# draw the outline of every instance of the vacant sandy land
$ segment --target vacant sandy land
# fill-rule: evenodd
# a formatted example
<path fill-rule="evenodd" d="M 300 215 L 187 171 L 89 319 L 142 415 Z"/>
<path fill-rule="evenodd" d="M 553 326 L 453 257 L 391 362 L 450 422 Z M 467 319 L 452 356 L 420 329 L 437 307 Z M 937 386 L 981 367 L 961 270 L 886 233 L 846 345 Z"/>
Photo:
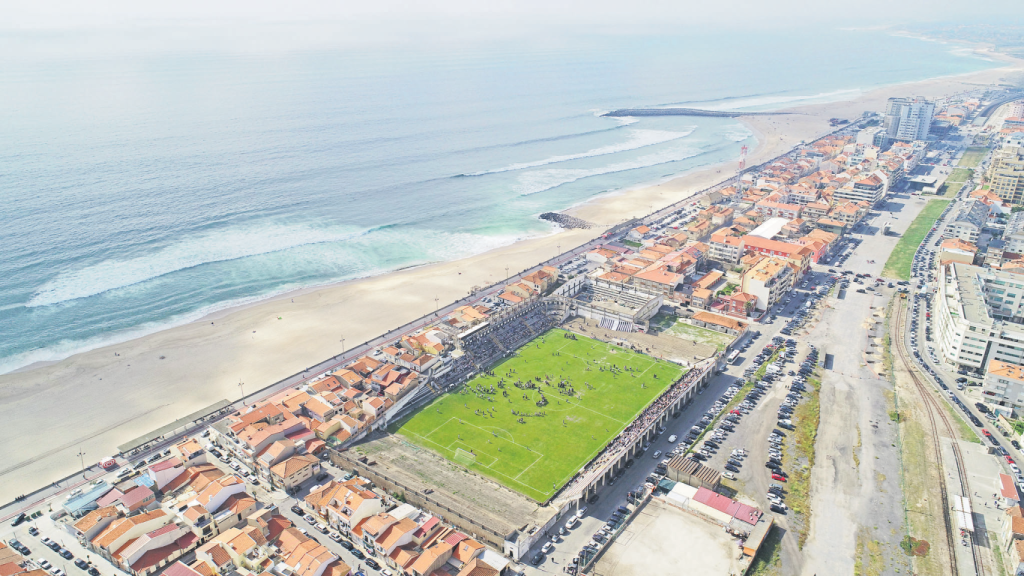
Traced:
<path fill-rule="evenodd" d="M 737 544 L 722 528 L 658 501 L 653 499 L 626 528 L 624 532 L 608 550 L 593 569 L 594 576 L 644 576 L 656 574 L 671 574 L 681 576 L 695 576 L 737 574 L 740 568 Z"/>

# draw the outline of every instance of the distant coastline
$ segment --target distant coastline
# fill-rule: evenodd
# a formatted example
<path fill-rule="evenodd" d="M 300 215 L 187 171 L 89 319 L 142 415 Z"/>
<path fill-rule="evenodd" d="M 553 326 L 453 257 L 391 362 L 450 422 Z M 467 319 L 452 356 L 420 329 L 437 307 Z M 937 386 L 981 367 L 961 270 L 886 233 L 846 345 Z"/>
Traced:
<path fill-rule="evenodd" d="M 710 110 L 691 108 L 641 108 L 637 109 L 625 109 L 615 110 L 601 115 L 607 117 L 674 116 L 714 117 L 737 118 L 744 116 L 768 116 L 790 114 L 790 112 L 775 111 L 769 112 L 747 112 L 719 110 Z"/>

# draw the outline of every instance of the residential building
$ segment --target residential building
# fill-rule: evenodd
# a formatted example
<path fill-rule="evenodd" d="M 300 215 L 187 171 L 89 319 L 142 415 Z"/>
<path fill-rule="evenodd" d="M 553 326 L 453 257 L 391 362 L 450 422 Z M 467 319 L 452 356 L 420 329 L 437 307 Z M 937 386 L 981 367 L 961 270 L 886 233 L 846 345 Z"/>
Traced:
<path fill-rule="evenodd" d="M 665 268 L 658 266 L 639 273 L 633 276 L 633 284 L 642 290 L 652 294 L 660 294 L 666 296 L 670 296 L 675 290 L 681 279 L 681 275 L 677 273 L 671 272 Z"/>
<path fill-rule="evenodd" d="M 397 547 L 406 545 L 412 542 L 413 535 L 419 527 L 417 523 L 411 519 L 407 518 L 402 518 L 396 522 L 389 524 L 373 542 L 373 547 L 378 553 L 384 557 L 389 557 Z M 364 539 L 365 541 L 366 530 L 364 530 Z"/>
<path fill-rule="evenodd" d="M 338 528 L 342 533 L 346 533 L 364 519 L 385 511 L 382 500 L 356 477 L 343 483 L 338 483 L 332 480 L 312 491 L 304 500 L 305 504 L 318 515 L 326 520 L 328 525 Z"/>
<path fill-rule="evenodd" d="M 756 236 L 747 235 L 743 239 L 743 245 L 744 249 L 761 256 L 773 257 L 785 260 L 794 266 L 797 279 L 804 276 L 812 261 L 811 256 L 813 252 L 810 248 L 794 243 L 766 239 Z M 752 293 L 743 288 L 743 292 Z"/>
<path fill-rule="evenodd" d="M 292 456 L 271 467 L 269 477 L 274 486 L 287 489 L 291 489 L 316 475 L 320 470 L 320 462 L 317 457 L 305 454 Z"/>
<path fill-rule="evenodd" d="M 985 403 L 1008 408 L 1011 414 L 1020 410 L 1024 405 L 1024 366 L 996 360 L 990 360 L 984 380 L 982 391 L 982 398 Z"/>
<path fill-rule="evenodd" d="M 146 510 L 155 507 L 157 503 L 155 493 L 149 488 L 145 486 L 137 486 L 123 494 L 119 499 L 117 504 L 126 515 L 141 510 Z"/>
<path fill-rule="evenodd" d="M 412 565 L 407 572 L 410 576 L 428 576 L 446 563 L 451 556 L 453 551 L 454 546 L 442 541 L 435 544 L 424 550 Z"/>
<path fill-rule="evenodd" d="M 874 146 L 884 150 L 888 148 L 889 142 L 888 136 L 885 130 L 881 125 L 860 130 L 857 135 L 856 144 Z"/>
<path fill-rule="evenodd" d="M 1015 564 L 1024 564 L 1024 512 L 1020 505 L 1008 507 L 1005 511 L 1004 521 L 1001 530 L 1003 545 Z M 1016 575 L 1022 573 L 1019 568 L 1013 572 Z"/>
<path fill-rule="evenodd" d="M 828 203 L 818 200 L 807 204 L 802 211 L 802 217 L 809 220 L 817 220 L 826 216 L 831 207 Z"/>
<path fill-rule="evenodd" d="M 302 420 L 297 418 L 288 418 L 279 423 L 266 426 L 251 426 L 244 429 L 238 434 L 239 444 L 233 444 L 230 440 L 221 444 L 230 448 L 235 445 L 245 460 L 252 462 L 265 449 L 274 442 L 286 439 L 295 434 L 308 431 Z M 303 405 L 309 400 L 310 396 L 304 393 L 305 398 L 301 400 Z M 301 412 L 303 407 L 296 404 L 295 409 Z"/>
<path fill-rule="evenodd" d="M 766 310 L 772 306 L 791 290 L 794 279 L 793 270 L 786 261 L 778 258 L 764 258 L 742 275 L 741 291 L 756 298 L 756 310 Z"/>
<path fill-rule="evenodd" d="M 107 524 L 106 528 L 98 532 L 89 543 L 88 548 L 108 559 L 112 558 L 113 553 L 119 550 L 131 540 L 168 525 L 172 523 L 174 517 L 160 509 L 149 512 L 115 520 Z"/>
<path fill-rule="evenodd" d="M 164 566 L 191 551 L 198 539 L 196 535 L 182 526 L 174 524 L 168 524 L 160 528 L 145 533 L 131 540 L 110 555 L 109 559 L 121 569 L 135 576 L 144 576 L 154 573 Z"/>
<path fill-rule="evenodd" d="M 987 176 L 992 191 L 1000 197 L 1003 201 L 1013 205 L 1021 205 L 1024 201 L 1024 147 L 1005 146 L 993 153 Z"/>
<path fill-rule="evenodd" d="M 981 372 L 994 360 L 1020 365 L 1024 363 L 1024 276 L 1012 273 L 962 264 L 951 263 L 939 266 L 933 321 L 942 359 L 947 362 Z"/>
<path fill-rule="evenodd" d="M 149 478 L 158 490 L 162 490 L 180 475 L 184 473 L 184 467 L 181 461 L 176 456 L 153 464 L 147 468 L 146 473 Z"/>
<path fill-rule="evenodd" d="M 890 139 L 908 142 L 916 140 L 926 140 L 928 136 L 935 109 L 935 104 L 920 97 L 915 98 L 889 98 L 886 108 L 883 123 L 883 127 L 886 137 Z"/>
<path fill-rule="evenodd" d="M 331 564 L 339 560 L 338 556 L 315 540 L 303 534 L 296 528 L 287 528 L 281 535 L 278 542 L 280 553 L 283 558 L 282 562 L 292 576 L 322 576 Z"/>
<path fill-rule="evenodd" d="M 720 300 L 725 304 L 723 311 L 729 315 L 744 318 L 750 316 L 756 308 L 757 298 L 756 296 L 742 292 L 737 292 L 730 295 L 724 296 Z"/>
<path fill-rule="evenodd" d="M 736 236 L 732 236 L 719 232 L 715 232 L 711 237 L 709 243 L 710 249 L 709 256 L 712 260 L 726 264 L 732 265 L 738 262 L 743 253 L 742 239 Z"/>
<path fill-rule="evenodd" d="M 870 204 L 866 202 L 861 202 L 847 201 L 833 207 L 827 218 L 820 219 L 817 224 L 819 228 L 828 230 L 825 225 L 825 220 L 833 221 L 841 223 L 847 228 L 851 228 L 863 219 L 868 211 Z"/>
<path fill-rule="evenodd" d="M 973 264 L 977 249 L 975 245 L 969 242 L 956 238 L 952 238 L 943 241 L 940 246 L 939 255 L 939 262 L 954 262 L 964 264 Z"/>
<path fill-rule="evenodd" d="M 87 514 L 77 521 L 72 526 L 78 537 L 86 541 L 91 541 L 95 536 L 106 528 L 111 523 L 121 517 L 120 513 L 116 507 L 112 506 L 108 506 L 91 511 Z"/>
<path fill-rule="evenodd" d="M 774 202 L 766 200 L 762 200 L 755 204 L 754 209 L 762 216 L 767 218 L 778 217 L 789 220 L 799 217 L 803 206 L 797 204 L 793 204 Z"/>
<path fill-rule="evenodd" d="M 637 242 L 642 241 L 650 232 L 650 228 L 644 225 L 641 225 L 629 231 L 627 238 L 632 241 Z"/>
<path fill-rule="evenodd" d="M 943 233 L 942 238 L 957 238 L 966 242 L 977 243 L 981 232 L 988 219 L 989 211 L 988 205 L 976 198 L 967 198 L 969 199 L 956 203 L 953 215 L 947 219 L 948 223 Z"/>
<path fill-rule="evenodd" d="M 216 513 L 227 503 L 230 497 L 244 493 L 246 488 L 245 483 L 234 475 L 225 475 L 209 483 L 197 494 L 195 498 L 187 503 L 191 506 L 200 506 L 211 513 Z"/>
<path fill-rule="evenodd" d="M 1001 239 L 1006 243 L 1004 250 L 1015 254 L 1024 254 L 1024 211 L 1020 211 L 1012 213 L 1007 223 Z"/>
<path fill-rule="evenodd" d="M 888 191 L 888 177 L 881 171 L 876 171 L 865 177 L 848 183 L 837 190 L 834 197 L 856 201 L 862 201 L 867 203 L 872 206 L 878 203 Z"/>

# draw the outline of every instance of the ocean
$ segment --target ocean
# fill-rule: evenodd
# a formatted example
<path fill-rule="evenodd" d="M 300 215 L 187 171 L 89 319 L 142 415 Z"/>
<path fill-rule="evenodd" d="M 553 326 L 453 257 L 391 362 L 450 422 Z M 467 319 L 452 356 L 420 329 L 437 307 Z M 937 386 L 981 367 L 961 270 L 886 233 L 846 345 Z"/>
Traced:
<path fill-rule="evenodd" d="M 24 35 L 0 37 L 6 48 L 0 68 L 0 373 L 191 321 L 211 312 L 285 292 L 478 253 L 553 230 L 538 214 L 567 208 L 598 196 L 738 158 L 742 146 L 757 146 L 752 133 L 734 119 L 673 117 L 607 118 L 600 113 L 624 107 L 676 106 L 760 110 L 846 98 L 883 85 L 979 70 L 998 65 L 948 45 L 873 31 L 826 30 L 793 32 L 775 30 L 746 34 L 688 33 L 673 37 L 594 37 L 541 46 L 502 44 L 404 50 L 316 50 L 246 53 L 223 49 L 142 51 L 100 55 L 60 49 L 34 50 L 38 43 Z"/>

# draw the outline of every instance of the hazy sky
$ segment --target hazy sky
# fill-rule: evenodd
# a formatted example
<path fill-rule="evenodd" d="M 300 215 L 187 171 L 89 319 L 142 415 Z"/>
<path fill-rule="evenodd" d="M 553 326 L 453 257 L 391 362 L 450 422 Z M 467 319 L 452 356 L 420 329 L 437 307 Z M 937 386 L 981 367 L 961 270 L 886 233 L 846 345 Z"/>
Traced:
<path fill-rule="evenodd" d="M 596 0 L 574 1 L 540 0 L 360 0 L 333 1 L 321 0 L 186 0 L 164 1 L 112 0 L 17 0 L 0 3 L 0 25 L 7 27 L 81 26 L 119 24 L 129 22 L 152 22 L 381 20 L 485 20 L 550 21 L 571 25 L 575 22 L 670 26 L 697 22 L 774 24 L 825 21 L 850 18 L 852 22 L 873 25 L 911 20 L 949 20 L 972 16 L 1005 18 L 1020 11 L 1020 0 L 983 0 L 979 2 L 956 0 L 858 0 L 843 2 L 812 2 L 805 0 L 674 0 Z"/>
<path fill-rule="evenodd" d="M 932 21 L 955 21 L 962 18 L 999 23 L 1020 13 L 1021 0 L 982 0 L 976 3 L 959 0 L 850 0 L 843 2 L 812 2 L 805 0 L 585 0 L 571 1 L 543 0 L 344 0 L 186 0 L 164 1 L 130 0 L 19 0 L 0 2 L 0 31 L 24 37 L 63 31 L 72 28 L 91 30 L 164 30 L 142 38 L 143 42 L 177 42 L 182 37 L 166 30 L 189 29 L 192 34 L 234 45 L 258 44 L 263 48 L 274 45 L 361 44 L 393 44 L 529 37 L 550 40 L 575 34 L 683 33 L 690 28 L 706 31 L 709 27 L 737 31 L 752 27 L 787 29 L 811 25 L 870 27 Z"/>

